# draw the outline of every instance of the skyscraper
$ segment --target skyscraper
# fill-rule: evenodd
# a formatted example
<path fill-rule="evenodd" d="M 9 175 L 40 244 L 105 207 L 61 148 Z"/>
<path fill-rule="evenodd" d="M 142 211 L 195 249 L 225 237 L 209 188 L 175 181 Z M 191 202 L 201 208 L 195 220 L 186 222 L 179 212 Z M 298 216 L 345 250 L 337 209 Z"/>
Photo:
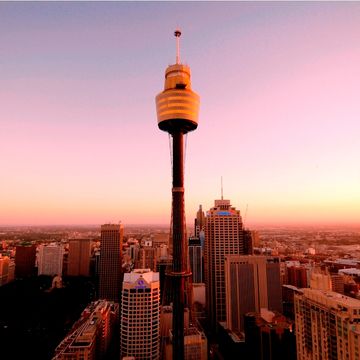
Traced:
<path fill-rule="evenodd" d="M 242 221 L 239 210 L 231 206 L 230 200 L 215 200 L 215 206 L 208 211 L 206 215 L 205 228 L 205 242 L 204 263 L 206 291 L 206 304 L 207 312 L 212 330 L 216 330 L 217 321 L 226 321 L 225 277 L 224 264 L 226 255 L 240 255 L 244 254 L 243 234 L 243 228 Z"/>
<path fill-rule="evenodd" d="M 195 283 L 202 283 L 203 281 L 203 254 L 200 239 L 197 237 L 190 237 L 189 240 L 189 244 L 188 248 L 189 252 L 189 261 L 192 274 L 192 282 Z"/>
<path fill-rule="evenodd" d="M 68 272 L 68 275 L 73 276 L 90 276 L 90 267 L 91 245 L 91 239 L 70 239 L 69 242 Z"/>
<path fill-rule="evenodd" d="M 282 312 L 281 286 L 280 277 L 280 261 L 278 257 L 262 256 L 247 256 L 229 255 L 225 257 L 225 274 L 226 296 L 226 318 L 227 328 L 235 332 L 244 332 L 244 315 L 249 312 L 253 312 L 260 313 L 262 308 Z"/>
<path fill-rule="evenodd" d="M 331 360 L 354 360 L 359 359 L 360 353 L 360 301 L 340 294 L 332 291 L 325 291 L 306 288 L 302 290 L 303 294 L 295 294 L 295 313 L 297 356 L 297 360 L 310 360 L 314 359 Z"/>
<path fill-rule="evenodd" d="M 64 248 L 61 244 L 59 245 L 54 243 L 47 245 L 39 245 L 38 270 L 38 275 L 48 275 L 52 276 L 57 275 L 62 275 L 63 262 L 64 254 Z"/>
<path fill-rule="evenodd" d="M 28 245 L 22 245 L 16 246 L 15 263 L 15 274 L 16 278 L 22 278 L 34 275 L 35 264 L 36 258 L 36 246 L 30 244 Z"/>
<path fill-rule="evenodd" d="M 184 134 L 196 129 L 198 125 L 199 97 L 191 88 L 190 71 L 190 67 L 181 63 L 180 59 L 179 40 L 181 35 L 181 31 L 177 29 L 174 33 L 176 40 L 177 49 L 176 58 L 176 64 L 168 66 L 165 72 L 165 79 L 164 90 L 156 96 L 156 105 L 158 125 L 159 129 L 168 132 L 172 138 L 172 226 L 173 260 L 172 270 L 168 275 L 172 280 L 174 296 L 173 297 L 173 335 L 174 359 L 184 359 L 184 319 L 185 297 L 185 278 L 190 275 L 186 265 L 186 241 L 184 199 Z"/>
<path fill-rule="evenodd" d="M 199 205 L 199 209 L 197 212 L 196 217 L 194 223 L 194 228 L 195 236 L 198 237 L 200 236 L 200 232 L 205 230 L 205 215 L 203 210 L 202 209 L 202 205 Z"/>
<path fill-rule="evenodd" d="M 148 269 L 137 269 L 132 272 L 124 274 L 121 303 L 121 318 L 120 322 L 121 330 L 120 340 L 121 346 L 121 357 L 132 356 L 139 360 L 158 360 L 160 348 L 160 289 L 159 274 L 153 272 Z"/>
<path fill-rule="evenodd" d="M 122 277 L 122 255 L 121 253 L 122 249 L 123 233 L 124 229 L 122 224 L 105 224 L 101 226 L 100 260 L 99 269 L 99 298 L 117 302 L 119 302 L 120 296 Z"/>

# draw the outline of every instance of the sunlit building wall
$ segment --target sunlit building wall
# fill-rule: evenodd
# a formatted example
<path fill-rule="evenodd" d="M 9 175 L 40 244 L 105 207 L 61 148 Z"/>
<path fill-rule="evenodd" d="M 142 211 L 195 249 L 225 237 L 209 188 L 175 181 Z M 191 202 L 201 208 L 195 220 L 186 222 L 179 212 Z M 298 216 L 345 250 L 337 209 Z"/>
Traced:
<path fill-rule="evenodd" d="M 332 291 L 327 291 L 311 289 L 302 289 L 303 294 L 294 294 L 295 306 L 295 314 L 297 353 L 297 360 L 311 360 L 315 359 L 330 360 L 360 360 L 360 301 L 340 294 Z"/>
<path fill-rule="evenodd" d="M 63 267 L 64 247 L 61 245 L 53 244 L 48 245 L 39 245 L 38 262 L 38 275 L 48 275 L 52 276 L 57 275 L 61 275 Z"/>
<path fill-rule="evenodd" d="M 121 302 L 122 304 L 120 326 L 121 330 L 120 339 L 120 345 L 121 357 L 128 356 L 133 356 L 138 360 L 159 360 L 160 342 L 160 288 L 159 273 L 152 272 L 150 269 L 137 269 L 132 272 L 124 274 Z"/>
<path fill-rule="evenodd" d="M 1 253 L 0 255 L 0 286 L 4 285 L 5 284 L 9 281 L 9 270 L 10 258 L 7 256 L 1 256 Z"/>

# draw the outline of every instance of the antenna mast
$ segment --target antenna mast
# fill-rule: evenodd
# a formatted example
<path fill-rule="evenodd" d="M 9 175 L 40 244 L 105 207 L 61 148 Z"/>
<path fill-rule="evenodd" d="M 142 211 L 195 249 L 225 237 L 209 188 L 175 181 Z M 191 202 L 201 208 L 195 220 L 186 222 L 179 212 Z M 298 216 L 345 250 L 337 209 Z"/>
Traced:
<path fill-rule="evenodd" d="M 174 33 L 174 34 L 176 38 L 176 64 L 180 64 L 180 41 L 181 31 L 178 29 L 176 29 Z"/>
<path fill-rule="evenodd" d="M 221 200 L 223 200 L 223 178 L 221 175 Z"/>

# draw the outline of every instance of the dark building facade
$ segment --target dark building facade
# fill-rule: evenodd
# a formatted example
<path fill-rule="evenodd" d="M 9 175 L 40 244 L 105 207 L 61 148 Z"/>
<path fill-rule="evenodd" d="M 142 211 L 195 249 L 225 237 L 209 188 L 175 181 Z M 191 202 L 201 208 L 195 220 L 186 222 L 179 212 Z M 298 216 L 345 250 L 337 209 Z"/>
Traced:
<path fill-rule="evenodd" d="M 122 255 L 123 225 L 119 224 L 106 224 L 101 226 L 100 262 L 99 265 L 99 298 L 108 300 L 110 301 L 119 302 L 122 283 Z"/>
<path fill-rule="evenodd" d="M 20 245 L 16 247 L 15 262 L 15 278 L 23 278 L 35 275 L 36 248 L 36 245 Z"/>

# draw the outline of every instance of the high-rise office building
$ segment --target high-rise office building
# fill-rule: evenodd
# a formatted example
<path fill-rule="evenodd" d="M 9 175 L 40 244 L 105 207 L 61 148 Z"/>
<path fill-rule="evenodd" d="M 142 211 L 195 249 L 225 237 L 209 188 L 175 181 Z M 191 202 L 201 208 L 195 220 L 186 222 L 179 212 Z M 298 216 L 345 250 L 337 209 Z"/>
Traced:
<path fill-rule="evenodd" d="M 240 255 L 244 254 L 244 247 L 243 238 L 244 234 L 242 220 L 239 210 L 231 206 L 230 200 L 215 200 L 215 206 L 208 211 L 206 215 L 205 226 L 205 239 L 204 266 L 206 290 L 206 307 L 212 330 L 216 330 L 217 322 L 222 321 L 226 321 L 225 275 L 224 269 L 225 255 Z"/>
<path fill-rule="evenodd" d="M 91 245 L 91 239 L 70 239 L 69 244 L 68 267 L 67 274 L 71 276 L 90 276 L 90 267 Z"/>
<path fill-rule="evenodd" d="M 120 332 L 121 330 L 120 342 L 121 357 L 129 356 L 133 356 L 138 360 L 158 360 L 160 348 L 160 289 L 159 274 L 153 272 L 148 269 L 137 269 L 132 272 L 124 274 L 121 302 L 122 304 L 121 309 Z"/>
<path fill-rule="evenodd" d="M 195 235 L 196 237 L 200 237 L 200 232 L 205 230 L 205 215 L 203 210 L 202 209 L 202 205 L 199 205 L 199 209 L 197 212 L 196 217 L 194 223 L 194 229 Z"/>
<path fill-rule="evenodd" d="M 295 306 L 295 314 L 297 354 L 297 360 L 311 360 L 315 359 L 330 360 L 355 360 L 360 358 L 360 301 L 340 294 L 332 291 L 325 291 L 306 288 L 302 290 L 303 294 L 294 294 Z"/>
<path fill-rule="evenodd" d="M 101 226 L 100 260 L 99 267 L 99 298 L 119 302 L 122 279 L 122 249 L 123 233 L 124 229 L 122 224 L 105 224 Z"/>
<path fill-rule="evenodd" d="M 227 328 L 235 332 L 243 332 L 244 328 L 244 315 L 249 312 L 255 312 L 260 313 L 262 308 L 282 312 L 282 293 L 280 277 L 280 261 L 278 257 L 262 256 L 247 256 L 229 255 L 225 257 L 225 278 L 226 300 L 226 318 Z"/>
<path fill-rule="evenodd" d="M 195 283 L 202 283 L 203 281 L 203 253 L 200 240 L 198 237 L 190 237 L 189 240 L 189 244 L 188 248 L 189 254 L 189 262 L 190 268 L 192 272 L 192 282 Z"/>
<path fill-rule="evenodd" d="M 35 266 L 36 258 L 36 245 L 22 245 L 16 246 L 15 263 L 15 278 L 21 278 L 28 277 L 34 275 Z"/>
<path fill-rule="evenodd" d="M 47 245 L 40 245 L 38 255 L 38 275 L 48 275 L 52 276 L 57 275 L 62 275 L 63 263 L 64 253 L 64 249 L 63 245 L 59 245 L 54 243 Z"/>

